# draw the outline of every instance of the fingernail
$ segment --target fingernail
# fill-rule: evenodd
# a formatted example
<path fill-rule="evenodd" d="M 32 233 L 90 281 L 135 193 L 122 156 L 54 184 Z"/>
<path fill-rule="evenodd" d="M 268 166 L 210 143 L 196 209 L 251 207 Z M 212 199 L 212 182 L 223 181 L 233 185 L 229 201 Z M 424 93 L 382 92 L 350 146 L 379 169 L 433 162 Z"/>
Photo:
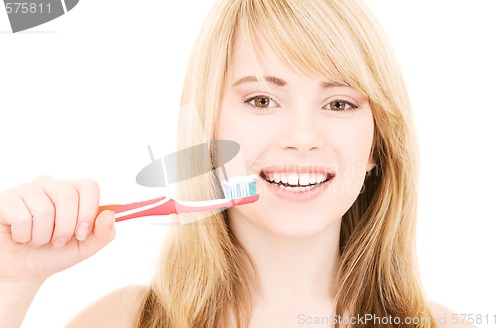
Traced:
<path fill-rule="evenodd" d="M 90 226 L 88 223 L 84 222 L 80 224 L 77 230 L 76 238 L 80 241 L 81 241 L 85 240 L 89 232 L 89 228 Z"/>
<path fill-rule="evenodd" d="M 67 239 L 62 237 L 58 238 L 54 241 L 53 246 L 56 248 L 62 248 L 66 245 L 67 241 Z"/>

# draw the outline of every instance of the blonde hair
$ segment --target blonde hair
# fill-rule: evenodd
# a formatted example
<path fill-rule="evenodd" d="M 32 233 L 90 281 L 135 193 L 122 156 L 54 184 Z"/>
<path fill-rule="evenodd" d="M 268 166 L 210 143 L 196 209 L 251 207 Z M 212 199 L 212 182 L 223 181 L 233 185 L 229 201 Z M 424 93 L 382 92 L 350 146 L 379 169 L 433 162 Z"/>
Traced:
<path fill-rule="evenodd" d="M 362 2 L 354 0 L 220 0 L 210 13 L 194 47 L 187 72 L 182 99 L 183 109 L 180 114 L 178 148 L 182 149 L 214 139 L 217 119 L 236 32 L 256 64 L 258 50 L 254 45 L 265 41 L 283 61 L 305 73 L 325 79 L 344 83 L 364 93 L 370 101 L 375 125 L 372 153 L 377 163 L 376 167 L 367 174 L 363 190 L 342 219 L 340 246 L 341 255 L 337 280 L 338 289 L 335 313 L 342 315 L 371 314 L 379 317 L 428 318 L 417 322 L 383 325 L 387 327 L 436 327 L 419 282 L 415 252 L 415 226 L 417 206 L 418 151 L 409 101 L 403 79 L 381 29 Z M 177 328 L 228 327 L 231 313 L 235 316 L 237 327 L 248 327 L 252 308 L 247 275 L 253 268 L 251 259 L 231 232 L 228 215 L 224 212 L 210 214 L 203 220 L 176 226 L 168 239 L 158 270 L 140 312 L 138 327 L 173 327 Z M 210 199 L 221 197 L 219 181 L 212 172 L 185 181 L 179 185 L 179 197 L 186 199 Z M 207 164 L 199 158 L 181 158 L 178 168 L 188 171 Z M 210 165 L 215 166 L 214 152 L 210 151 Z M 202 126 L 198 129 L 192 120 L 199 120 Z M 352 327 L 373 326 L 358 323 Z"/>

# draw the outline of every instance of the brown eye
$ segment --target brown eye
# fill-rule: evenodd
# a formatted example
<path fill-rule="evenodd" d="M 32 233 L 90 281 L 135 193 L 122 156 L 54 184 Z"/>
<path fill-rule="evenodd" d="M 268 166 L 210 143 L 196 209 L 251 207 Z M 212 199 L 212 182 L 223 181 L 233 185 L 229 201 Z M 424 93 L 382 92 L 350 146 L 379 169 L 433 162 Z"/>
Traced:
<path fill-rule="evenodd" d="M 340 112 L 347 112 L 355 110 L 359 107 L 349 102 L 341 100 L 336 100 L 329 103 L 324 107 L 323 108 L 333 111 Z"/>
<path fill-rule="evenodd" d="M 256 96 L 244 101 L 244 102 L 249 104 L 250 105 L 254 108 L 259 109 L 259 110 L 264 109 L 268 110 L 269 109 L 273 109 L 279 107 L 276 102 L 276 101 L 269 97 L 268 96 L 260 95 L 261 96 Z"/>
<path fill-rule="evenodd" d="M 334 101 L 329 104 L 330 109 L 337 111 L 341 111 L 345 110 L 346 106 L 346 102 L 342 101 Z"/>
<path fill-rule="evenodd" d="M 256 107 L 264 108 L 268 108 L 270 104 L 270 99 L 266 97 L 257 97 L 254 99 Z"/>

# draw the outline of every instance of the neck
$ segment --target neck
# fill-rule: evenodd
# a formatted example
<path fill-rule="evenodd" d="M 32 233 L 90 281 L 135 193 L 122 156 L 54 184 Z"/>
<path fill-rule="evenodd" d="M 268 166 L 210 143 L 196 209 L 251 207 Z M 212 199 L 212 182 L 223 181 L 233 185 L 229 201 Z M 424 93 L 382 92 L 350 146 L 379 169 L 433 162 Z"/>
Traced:
<path fill-rule="evenodd" d="M 257 226 L 249 220 L 236 215 L 237 219 L 230 215 L 231 229 L 251 258 L 255 265 L 257 276 L 250 276 L 250 287 L 254 304 L 263 306 L 278 304 L 286 307 L 309 306 L 316 304 L 332 303 L 336 292 L 335 281 L 339 257 L 340 221 L 317 234 L 312 236 L 297 238 L 290 238 L 276 235 Z"/>

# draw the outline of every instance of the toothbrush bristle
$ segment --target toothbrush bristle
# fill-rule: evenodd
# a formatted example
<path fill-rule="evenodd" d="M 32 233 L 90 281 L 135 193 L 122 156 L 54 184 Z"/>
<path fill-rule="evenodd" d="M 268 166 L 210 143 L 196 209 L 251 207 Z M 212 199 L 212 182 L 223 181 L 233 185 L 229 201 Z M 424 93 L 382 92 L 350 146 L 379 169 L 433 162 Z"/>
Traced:
<path fill-rule="evenodd" d="M 256 182 L 257 178 L 255 174 L 250 176 L 241 176 L 231 177 L 226 181 L 223 182 L 223 188 L 224 194 L 226 199 L 232 199 L 239 198 L 256 195 Z"/>

